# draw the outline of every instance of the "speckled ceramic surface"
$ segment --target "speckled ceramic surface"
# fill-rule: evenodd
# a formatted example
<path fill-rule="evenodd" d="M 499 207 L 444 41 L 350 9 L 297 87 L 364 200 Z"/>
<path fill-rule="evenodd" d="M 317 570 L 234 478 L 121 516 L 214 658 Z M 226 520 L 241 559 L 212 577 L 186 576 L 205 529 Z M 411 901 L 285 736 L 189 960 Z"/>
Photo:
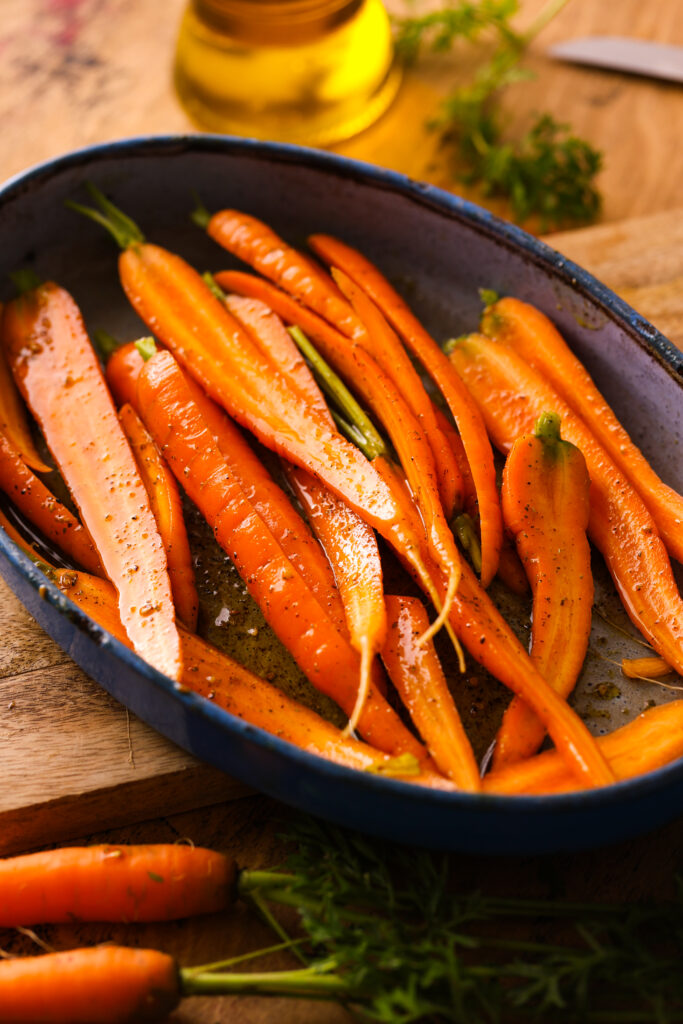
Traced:
<path fill-rule="evenodd" d="M 53 278 L 73 292 L 91 329 L 103 328 L 125 341 L 140 334 L 140 323 L 126 305 L 116 276 L 116 252 L 102 231 L 65 208 L 65 198 L 84 199 L 83 183 L 91 179 L 138 222 L 150 239 L 175 249 L 201 269 L 221 270 L 231 261 L 189 221 L 193 188 L 211 210 L 230 205 L 260 216 L 297 246 L 313 231 L 337 234 L 378 262 L 440 341 L 475 326 L 481 306 L 477 290 L 484 286 L 534 302 L 554 319 L 661 475 L 673 486 L 683 489 L 683 358 L 653 327 L 593 278 L 532 237 L 449 194 L 389 172 L 323 153 L 209 135 L 129 140 L 75 153 L 19 176 L 0 189 L 0 280 L 17 267 L 30 265 L 44 278 Z M 172 683 L 114 641 L 63 597 L 13 544 L 0 533 L 0 570 L 33 616 L 90 675 L 139 716 L 191 752 L 281 800 L 333 820 L 393 838 L 437 847 L 486 852 L 538 852 L 600 844 L 648 829 L 683 811 L 683 762 L 605 790 L 556 797 L 510 798 L 434 792 L 333 766 L 241 722 L 192 694 L 177 693 Z M 596 558 L 596 611 L 591 649 L 574 704 L 597 735 L 626 722 L 651 702 L 671 698 L 662 688 L 627 683 L 612 662 L 640 650 L 620 629 L 635 635 L 622 613 L 600 559 Z M 203 542 L 199 525 L 193 535 L 201 569 L 202 633 L 258 670 L 300 689 L 303 683 L 260 627 L 233 613 L 239 584 L 216 551 Z M 494 686 L 488 698 L 480 680 L 471 675 L 454 681 L 455 694 L 481 754 L 494 730 L 502 700 Z M 509 609 L 522 633 L 529 608 L 513 602 Z"/>

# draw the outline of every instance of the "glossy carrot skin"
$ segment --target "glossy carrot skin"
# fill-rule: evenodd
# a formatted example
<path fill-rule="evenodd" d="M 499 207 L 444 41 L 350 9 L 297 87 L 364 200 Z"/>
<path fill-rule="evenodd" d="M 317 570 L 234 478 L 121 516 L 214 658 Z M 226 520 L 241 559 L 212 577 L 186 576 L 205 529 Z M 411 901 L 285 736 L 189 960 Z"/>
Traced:
<path fill-rule="evenodd" d="M 0 432 L 0 487 L 30 523 L 77 565 L 99 576 L 103 571 L 100 559 L 87 532 L 78 520 L 57 499 L 23 461 L 19 452 L 5 435 Z"/>
<path fill-rule="evenodd" d="M 276 686 L 262 679 L 181 626 L 180 631 L 183 659 L 182 685 L 204 697 L 230 713 L 306 751 L 341 765 L 363 771 L 390 769 L 393 760 L 390 756 L 360 741 L 342 736 L 342 732 L 314 712 L 292 700 Z M 109 582 L 83 574 L 55 569 L 50 576 L 63 593 L 115 637 L 130 646 L 118 616 L 114 591 Z M 423 762 L 420 775 L 410 776 L 410 781 L 433 788 L 449 788 L 449 782 L 435 773 Z"/>
<path fill-rule="evenodd" d="M 678 700 L 648 709 L 632 722 L 607 735 L 596 739 L 617 780 L 632 778 L 657 769 L 683 756 L 683 701 Z M 512 795 L 529 795 L 568 792 L 581 788 L 555 751 L 548 751 L 489 774 L 483 780 L 484 792 Z"/>
<path fill-rule="evenodd" d="M 119 417 L 139 469 L 140 475 L 148 494 L 151 506 L 165 550 L 174 603 L 178 617 L 189 630 L 195 631 L 197 623 L 199 604 L 191 553 L 178 489 L 175 479 L 160 454 L 153 440 L 130 404 L 124 404 L 119 411 Z"/>
<path fill-rule="evenodd" d="M 427 629 L 429 620 L 425 608 L 417 598 L 387 596 L 386 601 L 389 627 L 382 653 L 382 659 L 401 699 L 439 769 L 462 790 L 477 792 L 481 787 L 479 770 L 470 744 L 449 690 L 436 652 L 431 642 L 418 647 L 416 641 Z"/>
<path fill-rule="evenodd" d="M 37 472 L 50 472 L 51 468 L 41 459 L 33 441 L 29 427 L 25 409 L 15 383 L 9 369 L 4 353 L 0 349 L 0 430 L 9 440 L 19 453 L 25 464 Z M 2 318 L 2 308 L 0 304 L 0 322 Z"/>
<path fill-rule="evenodd" d="M 572 691 L 583 665 L 591 632 L 593 591 L 590 548 L 586 534 L 590 512 L 590 482 L 584 458 L 578 448 L 561 439 L 559 425 L 546 416 L 539 420 L 535 433 L 524 435 L 516 440 L 507 458 L 503 474 L 502 499 L 504 522 L 513 537 L 530 582 L 533 595 L 531 658 L 540 672 L 565 699 Z M 497 737 L 493 760 L 493 769 L 530 756 L 538 750 L 546 733 L 543 724 L 520 699 L 515 698 L 507 710 Z"/>
<path fill-rule="evenodd" d="M 672 671 L 671 667 L 661 658 L 657 657 L 645 657 L 634 659 L 622 659 L 621 666 L 623 674 L 630 678 L 654 679 L 669 675 Z"/>
<path fill-rule="evenodd" d="M 420 361 L 443 395 L 454 418 L 466 450 L 478 497 L 482 536 L 482 582 L 486 586 L 495 575 L 502 536 L 502 520 L 496 482 L 492 451 L 480 413 L 444 354 L 391 285 L 371 263 L 357 251 L 337 240 L 325 235 L 314 235 L 309 240 L 312 249 L 328 263 L 342 270 L 363 289 L 378 307 L 414 356 Z"/>
<path fill-rule="evenodd" d="M 481 331 L 497 341 L 510 346 L 547 380 L 588 427 L 598 442 L 640 495 L 653 518 L 670 555 L 683 563 L 683 497 L 662 481 L 633 441 L 593 382 L 585 367 L 572 352 L 551 321 L 540 310 L 515 298 L 505 297 L 486 309 L 482 318 Z"/>
<path fill-rule="evenodd" d="M 359 675 L 359 658 L 340 634 L 248 499 L 220 453 L 193 400 L 171 353 L 158 352 L 146 365 L 138 381 L 138 396 L 144 421 L 189 497 L 197 504 L 214 531 L 217 542 L 226 550 L 270 625 L 317 689 L 332 697 L 349 715 L 354 707 Z M 359 725 L 360 732 L 372 744 L 393 753 L 407 751 L 424 756 L 424 752 L 373 686 Z"/>
<path fill-rule="evenodd" d="M 17 298 L 7 306 L 3 320 L 3 342 L 13 374 L 42 431 L 85 523 L 106 573 L 118 589 L 121 618 L 137 652 L 152 665 L 174 679 L 180 673 L 180 647 L 165 553 L 142 481 L 78 309 L 69 293 L 50 282 Z"/>
<path fill-rule="evenodd" d="M 83 921 L 120 922 L 167 921 L 226 909 L 232 901 L 236 870 L 234 861 L 215 851 L 181 844 L 157 844 L 153 845 L 98 845 L 57 849 L 0 860 L 0 927 L 30 926 L 35 924 L 70 923 Z"/>
<path fill-rule="evenodd" d="M 683 602 L 677 588 L 664 544 L 645 505 L 584 424 L 554 390 L 514 351 L 481 335 L 474 335 L 456 345 L 451 354 L 451 359 L 480 405 L 493 441 L 504 452 L 508 452 L 517 437 L 532 430 L 537 418 L 549 408 L 561 415 L 564 437 L 579 448 L 584 455 L 591 480 L 589 536 L 602 553 L 629 616 L 646 639 L 667 662 L 683 674 Z"/>
<path fill-rule="evenodd" d="M 0 1018 L 4 1024 L 139 1024 L 164 1021 L 181 1000 L 180 976 L 174 959 L 166 954 L 151 950 L 112 946 L 94 947 L 0 961 Z"/>

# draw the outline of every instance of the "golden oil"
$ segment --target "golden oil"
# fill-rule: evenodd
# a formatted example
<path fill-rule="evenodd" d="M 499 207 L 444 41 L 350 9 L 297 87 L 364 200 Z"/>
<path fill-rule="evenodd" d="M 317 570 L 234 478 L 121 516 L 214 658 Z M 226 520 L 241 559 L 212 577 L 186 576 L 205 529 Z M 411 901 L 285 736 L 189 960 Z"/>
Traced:
<path fill-rule="evenodd" d="M 200 129 L 316 146 L 332 144 L 360 132 L 379 117 L 391 103 L 399 86 L 400 73 L 394 61 L 389 18 L 380 0 L 191 0 L 184 14 L 177 45 L 175 69 L 175 85 L 184 107 Z"/>

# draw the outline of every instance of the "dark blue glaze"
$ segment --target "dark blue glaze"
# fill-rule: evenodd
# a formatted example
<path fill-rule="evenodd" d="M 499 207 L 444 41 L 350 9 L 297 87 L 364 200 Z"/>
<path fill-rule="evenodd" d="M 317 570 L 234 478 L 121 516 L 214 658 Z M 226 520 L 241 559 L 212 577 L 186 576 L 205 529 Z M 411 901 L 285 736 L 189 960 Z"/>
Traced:
<path fill-rule="evenodd" d="M 482 285 L 529 299 L 553 315 L 619 413 L 626 413 L 632 434 L 674 486 L 683 487 L 681 460 L 670 457 L 681 442 L 681 354 L 655 329 L 598 281 L 533 237 L 460 198 L 393 173 L 322 152 L 211 135 L 126 140 L 73 153 L 14 178 L 0 190 L 0 280 L 24 261 L 76 292 L 87 318 L 117 334 L 137 330 L 134 314 L 123 311 L 115 277 L 113 249 L 95 228 L 64 210 L 63 199 L 79 196 L 85 180 L 97 182 L 162 244 L 172 240 L 188 258 L 217 270 L 225 261 L 196 229 L 179 225 L 180 210 L 190 208 L 189 188 L 196 188 L 210 209 L 231 204 L 258 214 L 296 242 L 312 231 L 336 232 L 382 263 L 439 338 L 466 328 L 477 314 L 476 287 Z M 599 845 L 649 830 L 683 810 L 683 762 L 604 790 L 549 797 L 508 798 L 436 792 L 334 766 L 246 724 L 191 693 L 185 693 L 104 632 L 64 597 L 0 531 L 0 571 L 21 601 L 60 646 L 114 697 L 183 748 L 280 800 L 326 818 L 379 835 L 431 847 L 490 853 L 537 853 Z"/>

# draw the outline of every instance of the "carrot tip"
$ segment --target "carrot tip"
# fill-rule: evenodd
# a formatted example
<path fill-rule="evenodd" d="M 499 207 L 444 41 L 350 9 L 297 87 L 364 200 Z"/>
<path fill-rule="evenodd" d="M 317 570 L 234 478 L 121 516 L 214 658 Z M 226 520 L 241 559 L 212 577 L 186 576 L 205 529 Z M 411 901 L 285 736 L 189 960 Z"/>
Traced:
<path fill-rule="evenodd" d="M 353 711 L 342 733 L 343 738 L 348 738 L 356 729 L 363 712 L 367 700 L 370 684 L 371 668 L 373 653 L 366 637 L 362 637 L 359 687 Z"/>

